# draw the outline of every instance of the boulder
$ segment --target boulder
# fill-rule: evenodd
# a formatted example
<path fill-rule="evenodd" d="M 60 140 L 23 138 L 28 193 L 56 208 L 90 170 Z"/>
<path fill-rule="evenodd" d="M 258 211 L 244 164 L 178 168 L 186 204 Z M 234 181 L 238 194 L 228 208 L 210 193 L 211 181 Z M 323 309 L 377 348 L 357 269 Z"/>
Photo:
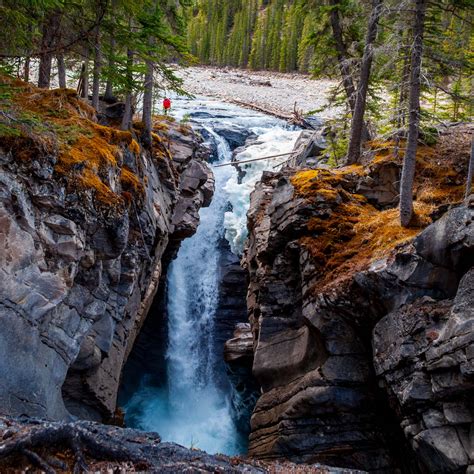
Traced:
<path fill-rule="evenodd" d="M 229 145 L 230 149 L 233 150 L 244 145 L 247 139 L 256 135 L 251 132 L 247 128 L 234 125 L 227 127 L 224 125 L 220 126 L 215 126 L 214 131 L 225 139 Z"/>

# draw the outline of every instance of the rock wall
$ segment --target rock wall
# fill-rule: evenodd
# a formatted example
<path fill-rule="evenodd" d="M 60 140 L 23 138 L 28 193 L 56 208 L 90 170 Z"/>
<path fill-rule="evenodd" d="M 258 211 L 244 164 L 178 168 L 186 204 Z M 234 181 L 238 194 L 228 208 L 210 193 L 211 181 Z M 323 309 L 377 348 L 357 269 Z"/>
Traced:
<path fill-rule="evenodd" d="M 369 217 L 378 213 L 358 194 L 364 194 L 368 182 L 381 184 L 379 192 L 370 187 L 366 198 L 383 210 L 392 199 L 383 185 L 382 170 L 378 167 L 365 174 L 358 170 L 341 175 L 330 173 L 312 181 L 328 182 L 311 196 L 295 190 L 294 171 L 266 172 L 252 194 L 248 222 L 250 234 L 244 259 L 250 280 L 247 299 L 253 342 L 253 373 L 263 390 L 251 419 L 250 455 L 266 459 L 285 457 L 298 462 L 316 462 L 382 472 L 401 468 L 406 472 L 464 472 L 474 461 L 472 387 L 473 381 L 473 337 L 474 312 L 472 303 L 474 251 L 474 201 L 453 209 L 412 239 L 376 259 L 365 259 L 366 240 L 352 249 L 348 244 L 355 235 L 353 216 L 366 211 Z M 339 264 L 345 269 L 334 275 L 331 259 L 337 252 L 346 255 Z M 388 235 L 380 241 L 380 246 L 400 236 Z M 341 208 L 351 211 L 338 217 Z M 359 252 L 361 264 L 354 263 Z M 320 245 L 331 230 L 326 244 Z"/>
<path fill-rule="evenodd" d="M 170 154 L 160 151 L 146 152 L 123 147 L 118 150 L 119 164 L 101 178 L 118 196 L 125 189 L 120 178 L 122 164 L 139 178 L 142 192 L 133 197 L 131 192 L 121 194 L 126 198 L 113 205 L 99 200 L 94 189 L 82 189 L 52 171 L 58 156 L 39 153 L 27 161 L 19 159 L 16 149 L 6 142 L 0 143 L 0 267 L 2 274 L 0 285 L 0 354 L 0 412 L 13 416 L 24 415 L 63 420 L 72 414 L 85 418 L 101 420 L 113 418 L 121 371 L 155 295 L 165 261 L 172 257 L 182 239 L 194 234 L 199 221 L 198 209 L 209 204 L 214 188 L 213 174 L 205 161 L 198 139 L 189 129 L 185 130 L 177 124 L 167 123 L 166 128 Z M 162 147 L 160 138 L 155 134 L 155 140 Z"/>

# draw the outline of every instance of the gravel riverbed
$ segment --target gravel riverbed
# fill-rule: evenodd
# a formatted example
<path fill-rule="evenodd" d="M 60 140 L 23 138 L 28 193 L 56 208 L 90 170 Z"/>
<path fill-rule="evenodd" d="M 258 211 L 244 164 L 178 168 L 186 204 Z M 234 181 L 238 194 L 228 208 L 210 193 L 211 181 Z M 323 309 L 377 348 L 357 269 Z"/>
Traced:
<path fill-rule="evenodd" d="M 302 109 L 304 113 L 321 108 L 327 104 L 327 98 L 330 93 L 331 88 L 337 85 L 337 81 L 326 79 L 311 79 L 310 75 L 271 72 L 267 71 L 251 71 L 229 68 L 201 67 L 180 68 L 179 74 L 184 80 L 184 89 L 193 94 L 209 96 L 232 102 L 251 104 L 271 112 L 283 115 L 289 115 L 293 112 L 295 101 L 298 109 Z M 324 119 L 333 118 L 338 111 L 335 107 L 327 107 L 316 115 Z"/>

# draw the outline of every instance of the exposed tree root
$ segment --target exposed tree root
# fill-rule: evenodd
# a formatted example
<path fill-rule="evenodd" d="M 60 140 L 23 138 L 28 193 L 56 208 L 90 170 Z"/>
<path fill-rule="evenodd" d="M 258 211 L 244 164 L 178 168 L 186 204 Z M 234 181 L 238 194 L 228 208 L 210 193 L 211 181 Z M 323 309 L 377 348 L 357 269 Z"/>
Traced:
<path fill-rule="evenodd" d="M 53 423 L 21 425 L 16 429 L 11 428 L 3 433 L 3 439 L 0 445 L 0 465 L 9 465 L 9 460 L 21 456 L 34 466 L 48 474 L 56 474 L 56 469 L 63 470 L 68 470 L 68 466 L 63 462 L 55 457 L 53 453 L 61 449 L 70 449 L 74 456 L 72 470 L 75 474 L 84 472 L 88 470 L 86 455 L 94 459 L 108 460 L 116 462 L 130 462 L 144 467 L 149 465 L 148 461 L 138 454 L 122 444 L 115 442 L 106 429 L 97 429 L 95 424 L 82 423 Z M 48 453 L 47 457 L 42 453 Z"/>

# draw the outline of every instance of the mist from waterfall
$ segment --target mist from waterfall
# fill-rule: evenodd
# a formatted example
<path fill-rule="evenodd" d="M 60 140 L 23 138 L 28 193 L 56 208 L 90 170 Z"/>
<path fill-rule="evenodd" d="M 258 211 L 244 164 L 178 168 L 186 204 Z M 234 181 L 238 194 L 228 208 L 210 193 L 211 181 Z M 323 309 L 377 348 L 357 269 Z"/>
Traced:
<path fill-rule="evenodd" d="M 177 257 L 168 269 L 167 296 L 168 346 L 166 352 L 167 381 L 159 387 L 148 385 L 146 380 L 125 406 L 127 425 L 150 431 L 157 431 L 164 441 L 172 441 L 188 447 L 196 447 L 211 453 L 240 454 L 246 451 L 247 441 L 235 423 L 228 395 L 217 378 L 224 376 L 222 353 L 223 348 L 217 348 L 214 339 L 214 320 L 219 301 L 219 244 L 225 236 L 235 254 L 241 251 L 246 234 L 245 214 L 248 208 L 250 193 L 265 167 L 270 170 L 275 163 L 258 162 L 247 168 L 245 177 L 239 182 L 235 168 L 231 166 L 215 168 L 216 190 L 210 207 L 201 209 L 199 226 L 196 234 L 182 243 Z M 227 123 L 229 127 L 246 124 L 257 136 L 255 143 L 244 150 L 242 159 L 286 152 L 292 149 L 298 133 L 287 129 L 280 121 L 249 111 L 217 102 L 206 101 L 203 106 L 206 115 L 199 121 L 217 145 L 218 161 L 222 163 L 230 161 L 233 156 L 225 139 L 214 132 L 213 125 Z M 194 110 L 197 105 L 183 100 L 178 116 Z M 217 120 L 212 118 L 212 113 L 219 116 Z"/>

